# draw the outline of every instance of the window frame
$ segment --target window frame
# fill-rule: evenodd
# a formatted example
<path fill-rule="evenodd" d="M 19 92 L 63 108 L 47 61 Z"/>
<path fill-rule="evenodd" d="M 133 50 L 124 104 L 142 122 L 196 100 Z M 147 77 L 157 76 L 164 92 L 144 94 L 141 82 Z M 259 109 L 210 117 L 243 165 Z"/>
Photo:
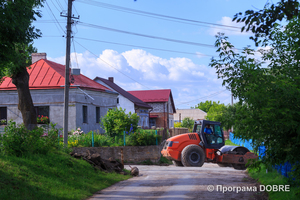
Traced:
<path fill-rule="evenodd" d="M 82 115 L 83 123 L 88 123 L 88 107 L 85 105 L 83 105 L 82 108 Z"/>
<path fill-rule="evenodd" d="M 7 112 L 7 107 L 0 107 L 0 121 L 1 119 L 0 123 L 0 125 L 7 125 Z M 2 121 L 2 120 L 6 120 L 6 122 L 4 123 L 1 122 Z M 3 117 L 2 114 L 4 113 L 5 113 Z"/>
<path fill-rule="evenodd" d="M 100 123 L 100 107 L 96 107 L 96 123 Z"/>

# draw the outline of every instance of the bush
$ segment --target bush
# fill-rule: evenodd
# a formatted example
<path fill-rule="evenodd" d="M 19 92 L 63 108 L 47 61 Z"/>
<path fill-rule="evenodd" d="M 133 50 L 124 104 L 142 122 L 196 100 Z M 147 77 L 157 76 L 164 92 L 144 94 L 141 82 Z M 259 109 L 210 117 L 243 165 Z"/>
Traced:
<path fill-rule="evenodd" d="M 192 118 L 188 117 L 184 118 L 181 124 L 181 126 L 189 129 L 189 132 L 193 132 L 192 131 L 194 124 L 194 120 Z"/>
<path fill-rule="evenodd" d="M 18 126 L 13 121 L 9 121 L 8 125 L 5 128 L 5 132 L 0 139 L 0 149 L 1 153 L 8 155 L 12 155 L 20 157 L 26 154 L 45 154 L 58 145 L 57 137 L 58 135 L 58 129 L 55 128 L 55 124 L 51 124 L 51 127 L 46 134 L 44 127 L 37 127 L 33 130 L 27 130 L 23 124 Z"/>
<path fill-rule="evenodd" d="M 101 122 L 100 123 L 103 127 L 107 135 L 111 137 L 119 136 L 123 135 L 123 131 L 128 131 L 135 132 L 137 129 L 139 118 L 139 117 L 136 113 L 132 114 L 131 113 L 127 114 L 125 113 L 125 109 L 119 108 L 115 108 L 113 109 L 108 111 L 106 115 L 105 116 L 101 118 Z"/>
<path fill-rule="evenodd" d="M 181 128 L 182 126 L 181 122 L 174 122 L 174 127 L 177 128 Z"/>
<path fill-rule="evenodd" d="M 156 135 L 154 130 L 144 130 L 140 129 L 136 131 L 138 132 L 132 133 L 128 136 L 127 135 L 126 145 L 129 146 L 143 146 L 156 145 L 156 137 L 159 145 L 160 143 L 162 138 L 160 135 Z"/>
<path fill-rule="evenodd" d="M 132 133 L 133 132 L 126 133 L 125 138 L 126 142 L 126 146 L 141 146 L 156 145 L 156 137 L 159 145 L 161 142 L 162 136 L 158 135 L 155 134 L 155 130 L 146 130 L 140 129 L 136 131 L 138 132 Z M 94 133 L 94 147 L 108 147 L 123 146 L 124 144 L 124 135 L 120 135 L 113 137 L 109 137 L 109 136 L 97 133 Z M 92 131 L 88 132 L 89 133 L 78 135 L 69 135 L 68 140 L 68 147 L 92 147 Z"/>

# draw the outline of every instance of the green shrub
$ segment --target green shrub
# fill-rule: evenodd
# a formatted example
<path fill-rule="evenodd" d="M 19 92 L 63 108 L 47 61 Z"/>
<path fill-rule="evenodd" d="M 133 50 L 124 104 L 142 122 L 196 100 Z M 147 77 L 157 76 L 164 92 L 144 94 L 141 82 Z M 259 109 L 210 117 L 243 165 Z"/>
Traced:
<path fill-rule="evenodd" d="M 49 151 L 55 147 L 58 147 L 58 143 L 57 139 L 58 135 L 58 129 L 55 128 L 55 124 L 51 124 L 51 127 L 46 134 L 44 127 L 37 127 L 33 130 L 27 130 L 23 124 L 17 126 L 15 122 L 9 121 L 8 125 L 5 128 L 5 132 L 0 138 L 0 150 L 3 154 L 10 155 L 14 155 L 19 157 L 28 154 L 45 154 Z"/>
<path fill-rule="evenodd" d="M 159 145 L 160 143 L 162 138 L 160 135 L 156 135 L 154 130 L 146 130 L 140 129 L 136 131 L 138 132 L 132 133 L 130 132 L 125 134 L 126 146 L 143 146 L 156 145 L 156 137 Z M 107 135 L 96 133 L 94 133 L 94 147 L 108 147 L 123 146 L 124 144 L 124 135 L 120 135 L 112 137 L 111 137 Z M 71 147 L 92 147 L 92 131 L 88 132 L 89 133 L 78 135 L 69 135 L 68 138 L 68 146 Z"/>
<path fill-rule="evenodd" d="M 193 127 L 194 123 L 194 120 L 192 118 L 188 117 L 187 117 L 183 119 L 181 125 L 181 126 L 189 129 L 189 132 L 192 132 Z"/>
<path fill-rule="evenodd" d="M 123 131 L 135 132 L 137 129 L 139 118 L 139 116 L 135 113 L 132 114 L 130 111 L 129 114 L 125 114 L 125 109 L 119 108 L 114 108 L 110 110 L 109 110 L 105 116 L 101 118 L 101 123 L 100 123 L 103 127 L 107 135 L 111 137 L 119 136 L 123 135 Z"/>
<path fill-rule="evenodd" d="M 162 137 L 158 135 L 155 134 L 155 130 L 144 130 L 140 129 L 136 131 L 138 132 L 132 133 L 130 135 L 126 136 L 128 138 L 126 142 L 126 145 L 129 146 L 143 146 L 156 145 L 156 139 L 157 137 L 158 145 L 161 141 Z"/>

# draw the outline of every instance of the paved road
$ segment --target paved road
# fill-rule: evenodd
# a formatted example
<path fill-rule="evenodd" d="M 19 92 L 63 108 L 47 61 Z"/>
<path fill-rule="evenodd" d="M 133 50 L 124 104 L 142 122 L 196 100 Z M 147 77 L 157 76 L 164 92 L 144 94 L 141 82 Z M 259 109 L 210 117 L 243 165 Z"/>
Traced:
<path fill-rule="evenodd" d="M 162 166 L 152 166 L 138 165 L 140 176 L 132 178 L 128 180 L 120 182 L 110 187 L 100 191 L 87 200 L 114 199 L 165 199 L 234 199 L 238 200 L 245 199 L 264 199 L 264 195 L 260 195 L 256 192 L 248 191 L 244 192 L 240 191 L 237 193 L 237 187 L 244 187 L 244 189 L 256 187 L 257 183 L 249 178 L 244 171 L 239 171 L 232 168 L 227 168 L 219 167 L 215 164 L 205 164 L 200 168 L 188 167 Z M 232 189 L 232 192 L 223 192 L 227 186 L 229 186 L 228 190 Z M 211 192 L 208 191 L 208 186 L 210 190 L 215 189 Z M 223 190 L 217 185 L 222 185 Z M 126 169 L 130 169 L 129 166 L 125 166 Z"/>

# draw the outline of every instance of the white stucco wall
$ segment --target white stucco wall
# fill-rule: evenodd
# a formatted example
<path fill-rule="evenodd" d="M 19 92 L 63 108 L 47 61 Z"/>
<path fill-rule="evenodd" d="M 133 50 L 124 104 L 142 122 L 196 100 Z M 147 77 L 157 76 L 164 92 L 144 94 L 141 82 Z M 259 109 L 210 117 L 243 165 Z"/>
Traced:
<path fill-rule="evenodd" d="M 68 127 L 68 131 L 74 130 L 80 126 L 85 133 L 91 130 L 98 130 L 103 133 L 99 123 L 96 123 L 96 107 L 100 107 L 100 115 L 101 117 L 105 115 L 109 108 L 117 107 L 117 98 L 118 94 L 114 93 L 110 93 L 95 91 L 83 90 L 90 96 L 95 99 L 93 100 L 88 97 L 83 92 L 76 88 L 70 90 L 69 97 L 69 110 Z M 62 89 L 42 90 L 31 90 L 31 95 L 33 100 L 34 106 L 49 106 L 49 114 L 50 122 L 57 124 L 56 128 L 63 128 L 64 92 L 63 87 Z M 13 119 L 18 124 L 23 122 L 21 113 L 18 109 L 18 96 L 17 91 L 5 91 L 1 90 L 0 93 L 1 96 L 0 101 L 0 107 L 7 107 L 7 120 Z M 85 105 L 88 107 L 88 123 L 83 123 L 83 119 L 82 106 Z"/>
<path fill-rule="evenodd" d="M 120 108 L 125 109 L 125 113 L 128 114 L 129 112 L 134 113 L 135 113 L 134 103 L 123 96 L 119 94 L 118 96 L 119 100 L 119 104 L 118 102 L 117 107 Z M 108 85 L 102 81 L 98 79 L 95 80 L 95 81 L 114 91 L 116 92 L 118 91 L 116 91 Z"/>

